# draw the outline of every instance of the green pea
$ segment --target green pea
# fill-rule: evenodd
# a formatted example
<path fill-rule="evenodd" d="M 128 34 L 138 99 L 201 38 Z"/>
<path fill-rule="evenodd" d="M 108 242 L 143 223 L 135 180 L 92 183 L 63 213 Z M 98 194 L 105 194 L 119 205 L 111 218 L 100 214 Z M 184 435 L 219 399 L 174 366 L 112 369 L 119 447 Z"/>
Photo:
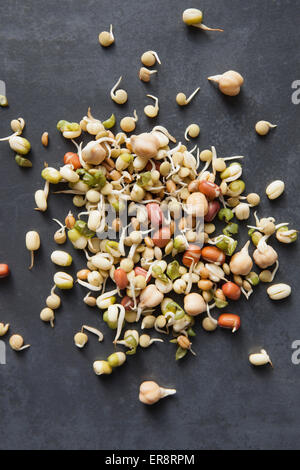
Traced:
<path fill-rule="evenodd" d="M 223 208 L 219 210 L 218 215 L 219 220 L 223 221 L 224 219 L 227 223 L 228 222 L 234 217 L 233 211 L 227 208 Z"/>
<path fill-rule="evenodd" d="M 186 247 L 186 244 L 184 238 L 182 236 L 178 235 L 179 236 L 175 237 L 173 245 L 174 249 L 178 251 L 179 252 L 185 251 Z"/>
<path fill-rule="evenodd" d="M 67 123 L 66 128 L 63 130 L 72 131 L 78 131 L 80 129 L 80 125 L 78 123 L 72 122 L 74 123 Z"/>
<path fill-rule="evenodd" d="M 179 270 L 180 266 L 177 260 L 174 261 L 170 263 L 169 264 L 167 268 L 167 274 L 172 281 L 173 281 L 180 277 L 180 275 Z"/>
<path fill-rule="evenodd" d="M 116 121 L 115 115 L 113 114 L 112 114 L 109 119 L 108 119 L 103 122 L 102 123 L 106 129 L 110 129 L 111 128 L 115 125 Z"/>
<path fill-rule="evenodd" d="M 187 354 L 188 350 L 186 349 L 184 349 L 180 347 L 178 347 L 176 353 L 175 357 L 176 361 L 182 359 Z"/>
<path fill-rule="evenodd" d="M 30 160 L 19 155 L 16 155 L 15 158 L 16 163 L 21 167 L 32 167 L 32 162 Z"/>
<path fill-rule="evenodd" d="M 163 313 L 164 313 L 168 311 L 172 312 L 173 313 L 177 312 L 175 311 L 182 308 L 176 303 L 177 302 L 172 301 L 167 304 Z"/>
<path fill-rule="evenodd" d="M 240 180 L 236 180 L 236 181 L 231 182 L 228 187 L 229 190 L 232 197 L 236 197 L 240 195 L 245 189 L 245 185 L 244 181 Z"/>
<path fill-rule="evenodd" d="M 82 180 L 82 181 L 90 187 L 97 187 L 98 189 L 102 189 L 105 185 L 107 181 L 106 182 L 106 178 L 101 170 L 97 170 L 93 172 L 93 173 L 83 169 L 79 169 L 75 171 L 78 173 Z"/>
<path fill-rule="evenodd" d="M 108 310 L 104 312 L 103 315 L 103 321 L 107 323 L 108 321 Z"/>
<path fill-rule="evenodd" d="M 157 278 L 163 282 L 167 284 L 169 282 L 169 278 L 166 276 L 167 275 L 163 273 L 157 276 Z"/>
<path fill-rule="evenodd" d="M 50 167 L 47 167 L 42 170 L 41 176 L 47 181 L 53 184 L 56 184 L 60 182 L 62 178 L 61 173 L 60 175 L 59 171 L 54 168 Z"/>
<path fill-rule="evenodd" d="M 60 132 L 71 131 L 76 131 L 80 129 L 80 125 L 77 123 L 71 123 L 67 121 L 63 120 L 60 120 L 57 124 L 57 128 Z"/>
<path fill-rule="evenodd" d="M 125 163 L 131 163 L 133 160 L 133 155 L 129 153 L 122 153 L 121 152 L 120 157 Z"/>
<path fill-rule="evenodd" d="M 66 126 L 67 122 L 68 121 L 62 120 L 60 120 L 57 124 L 57 130 L 62 131 L 62 129 Z"/>
<path fill-rule="evenodd" d="M 256 272 L 251 272 L 246 276 L 246 280 L 252 284 L 254 286 L 258 285 L 260 281 L 259 277 Z"/>
<path fill-rule="evenodd" d="M 118 250 L 119 248 L 119 243 L 117 242 L 108 240 L 105 244 L 105 249 L 107 253 L 111 253 L 111 250 Z"/>
<path fill-rule="evenodd" d="M 81 235 L 87 238 L 91 238 L 95 236 L 95 232 L 91 231 L 88 227 L 86 222 L 81 220 L 77 220 L 74 226 L 74 229 L 78 231 Z"/>
<path fill-rule="evenodd" d="M 217 298 L 213 299 L 215 300 L 215 304 L 217 308 L 225 308 L 228 304 L 228 302 Z"/>
<path fill-rule="evenodd" d="M 234 241 L 230 243 L 229 243 L 228 247 L 226 251 L 226 253 L 228 256 L 232 256 L 237 246 L 237 242 L 236 240 Z"/>
<path fill-rule="evenodd" d="M 7 107 L 8 105 L 8 101 L 6 96 L 2 95 L 0 95 L 0 106 L 3 107 Z"/>
<path fill-rule="evenodd" d="M 237 241 L 227 236 L 225 238 L 225 236 L 215 245 L 223 251 L 229 256 L 231 256 L 235 250 L 237 245 Z"/>
<path fill-rule="evenodd" d="M 185 314 L 184 310 L 181 309 L 176 311 L 174 319 L 176 320 L 176 321 L 181 319 L 184 318 Z"/>
<path fill-rule="evenodd" d="M 187 334 L 192 337 L 195 337 L 196 335 L 195 331 L 191 328 L 190 327 L 187 331 Z"/>
<path fill-rule="evenodd" d="M 147 185 L 152 184 L 151 172 L 143 172 L 145 173 L 141 173 L 140 177 L 137 181 L 137 184 L 142 187 L 149 186 Z"/>
<path fill-rule="evenodd" d="M 68 231 L 68 237 L 70 241 L 74 243 L 80 238 L 81 238 L 81 235 L 79 231 L 78 231 L 74 228 Z"/>
<path fill-rule="evenodd" d="M 158 276 L 162 274 L 163 272 L 161 267 L 159 266 L 154 266 L 152 270 L 152 272 L 156 275 L 154 276 Z"/>
<path fill-rule="evenodd" d="M 251 237 L 251 239 L 254 245 L 257 246 L 259 242 L 262 237 L 262 234 L 259 232 L 254 232 Z"/>
<path fill-rule="evenodd" d="M 238 224 L 234 223 L 230 223 L 223 229 L 223 233 L 227 236 L 229 236 L 233 234 L 237 234 L 239 230 L 239 228 Z"/>

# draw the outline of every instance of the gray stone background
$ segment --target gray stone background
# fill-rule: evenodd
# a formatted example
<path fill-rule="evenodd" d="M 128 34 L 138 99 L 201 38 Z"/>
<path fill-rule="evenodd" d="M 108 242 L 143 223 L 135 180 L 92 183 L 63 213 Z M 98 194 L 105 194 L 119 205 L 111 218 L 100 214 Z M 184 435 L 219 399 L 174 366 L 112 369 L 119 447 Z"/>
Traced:
<path fill-rule="evenodd" d="M 48 258 L 54 248 L 53 234 L 57 227 L 51 218 L 63 219 L 72 204 L 69 196 L 50 196 L 48 213 L 34 213 L 33 192 L 42 186 L 40 174 L 44 161 L 59 167 L 65 152 L 74 148 L 62 140 L 55 127 L 58 119 L 79 120 L 91 105 L 94 115 L 104 120 L 114 111 L 119 119 L 136 109 L 140 117 L 138 131 L 150 129 L 152 125 L 143 114 L 147 91 L 160 98 L 160 114 L 156 122 L 165 126 L 181 140 L 187 125 L 195 121 L 201 125 L 200 149 L 214 144 L 220 156 L 245 154 L 244 177 L 249 192 L 256 191 L 263 195 L 267 184 L 278 177 L 286 182 L 286 192 L 278 201 L 270 202 L 263 196 L 259 216 L 275 215 L 278 222 L 288 221 L 296 228 L 300 228 L 299 205 L 300 136 L 299 127 L 299 107 L 291 103 L 292 81 L 299 79 L 299 1 L 262 0 L 207 0 L 191 2 L 172 0 L 132 1 L 110 0 L 37 1 L 2 0 L 0 20 L 0 78 L 6 82 L 10 108 L 0 110 L 0 136 L 8 135 L 10 119 L 22 116 L 27 122 L 25 135 L 32 143 L 33 170 L 16 167 L 13 154 L 6 143 L 1 143 L 0 226 L 0 262 L 7 262 L 13 271 L 10 279 L 0 281 L 0 321 L 11 322 L 11 331 L 20 333 L 33 347 L 21 354 L 7 350 L 7 365 L 0 366 L 0 449 L 258 449 L 299 448 L 300 407 L 299 402 L 300 367 L 291 363 L 292 342 L 300 338 L 299 293 L 299 247 L 273 244 L 279 252 L 281 263 L 277 279 L 293 285 L 293 295 L 285 301 L 273 304 L 267 297 L 264 286 L 260 286 L 249 302 L 243 300 L 230 306 L 231 311 L 242 316 L 242 329 L 234 336 L 224 329 L 208 335 L 199 326 L 193 346 L 198 355 L 175 364 L 173 344 L 157 344 L 129 359 L 127 364 L 109 377 L 97 378 L 91 368 L 94 358 L 102 358 L 112 351 L 111 335 L 96 309 L 90 309 L 81 302 L 85 289 L 79 287 L 62 295 L 63 302 L 53 330 L 39 320 L 39 313 L 50 290 L 55 269 Z M 138 386 L 143 379 L 153 379 L 166 386 L 176 386 L 178 394 L 149 409 L 138 402 Z M 237 70 L 246 78 L 242 93 L 233 99 L 224 96 L 205 78 L 230 69 Z M 148 49 L 156 49 L 163 63 L 149 85 L 142 84 L 137 77 L 141 54 Z M 186 27 L 181 21 L 182 10 L 192 6 L 202 8 L 206 25 L 224 27 L 224 33 L 207 33 Z M 73 336 L 84 322 L 104 330 L 106 339 L 101 345 L 93 337 L 84 351 L 78 351 L 73 344 Z M 40 231 L 42 243 L 33 272 L 28 271 L 29 256 L 24 247 L 25 233 L 31 229 Z M 248 353 L 264 346 L 272 357 L 274 368 L 254 369 L 248 365 Z M 123 86 L 129 93 L 128 104 L 120 108 L 110 100 L 109 90 L 122 73 Z M 117 43 L 105 51 L 98 43 L 98 33 L 108 28 L 112 22 Z M 188 107 L 179 110 L 174 100 L 177 92 L 191 93 L 199 85 L 202 90 Z M 279 124 L 266 138 L 259 138 L 252 128 L 260 118 Z M 74 266 L 68 271 L 73 274 L 85 264 L 81 253 L 74 253 Z M 50 135 L 50 147 L 45 151 L 39 137 L 46 129 Z"/>

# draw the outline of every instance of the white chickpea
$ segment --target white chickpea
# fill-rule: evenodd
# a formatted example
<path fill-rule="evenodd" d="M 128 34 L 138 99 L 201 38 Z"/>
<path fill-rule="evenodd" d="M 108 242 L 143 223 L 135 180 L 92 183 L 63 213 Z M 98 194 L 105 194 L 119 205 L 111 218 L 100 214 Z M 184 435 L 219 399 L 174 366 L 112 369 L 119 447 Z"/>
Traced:
<path fill-rule="evenodd" d="M 173 290 L 178 294 L 183 294 L 185 292 L 187 284 L 186 283 L 183 279 L 178 279 L 174 281 L 173 286 Z"/>

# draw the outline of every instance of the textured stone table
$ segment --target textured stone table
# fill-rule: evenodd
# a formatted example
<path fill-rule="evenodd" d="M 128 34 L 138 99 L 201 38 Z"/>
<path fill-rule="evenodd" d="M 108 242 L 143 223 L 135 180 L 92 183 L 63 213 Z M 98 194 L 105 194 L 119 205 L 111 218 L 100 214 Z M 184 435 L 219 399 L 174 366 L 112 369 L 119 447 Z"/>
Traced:
<path fill-rule="evenodd" d="M 291 363 L 291 343 L 300 337 L 299 294 L 299 248 L 274 245 L 280 254 L 281 263 L 277 279 L 293 285 L 293 295 L 286 301 L 275 304 L 268 300 L 264 286 L 260 286 L 249 302 L 245 300 L 231 306 L 232 312 L 241 314 L 243 327 L 234 337 L 224 329 L 208 335 L 198 326 L 193 346 L 197 356 L 174 363 L 174 344 L 155 345 L 131 358 L 126 365 L 111 376 L 102 379 L 94 376 L 91 365 L 95 357 L 102 358 L 112 350 L 111 337 L 97 310 L 90 309 L 81 302 L 85 290 L 79 287 L 62 295 L 63 305 L 58 313 L 54 330 L 39 321 L 39 313 L 50 290 L 55 269 L 48 258 L 55 245 L 51 236 L 57 228 L 51 217 L 61 219 L 72 206 L 69 196 L 49 196 L 49 212 L 42 214 L 34 212 L 33 192 L 41 186 L 40 172 L 44 161 L 58 167 L 65 152 L 73 148 L 63 141 L 55 128 L 58 119 L 80 120 L 90 105 L 95 116 L 105 119 L 113 112 L 120 118 L 137 110 L 140 117 L 138 130 L 150 129 L 151 124 L 143 114 L 147 91 L 160 98 L 160 114 L 156 122 L 165 126 L 181 140 L 187 125 L 195 121 L 201 125 L 200 148 L 215 145 L 220 156 L 246 155 L 244 175 L 248 190 L 263 194 L 267 183 L 281 177 L 286 183 L 286 192 L 278 201 L 270 202 L 263 196 L 259 216 L 276 215 L 278 222 L 290 221 L 300 228 L 299 203 L 300 146 L 299 117 L 300 107 L 292 104 L 292 82 L 300 78 L 298 63 L 300 33 L 294 20 L 299 14 L 299 2 L 274 0 L 243 2 L 236 0 L 195 2 L 205 13 L 204 24 L 225 28 L 225 33 L 205 33 L 196 29 L 188 29 L 181 21 L 182 10 L 192 4 L 176 0 L 129 1 L 49 1 L 30 2 L 3 0 L 1 4 L 0 29 L 0 78 L 6 82 L 10 108 L 0 110 L 0 135 L 8 135 L 10 119 L 22 116 L 26 121 L 26 135 L 32 143 L 33 170 L 23 170 L 17 167 L 7 144 L 1 142 L 0 227 L 1 238 L 0 260 L 9 263 L 13 272 L 11 278 L 0 282 L 0 321 L 8 321 L 33 347 L 19 355 L 8 349 L 6 365 L 0 366 L 0 448 L 43 449 L 130 449 L 287 448 L 299 447 L 300 421 L 299 389 L 300 385 L 300 367 Z M 178 394 L 152 408 L 143 407 L 137 400 L 140 381 L 153 378 L 163 385 L 177 387 Z M 238 70 L 245 78 L 243 93 L 234 99 L 224 97 L 206 78 L 230 69 Z M 148 49 L 157 50 L 162 61 L 159 72 L 148 86 L 137 79 L 141 53 Z M 84 351 L 78 351 L 73 344 L 73 336 L 84 322 L 105 330 L 105 342 L 100 345 L 93 337 Z M 36 267 L 28 272 L 29 256 L 24 247 L 24 235 L 30 229 L 39 230 L 43 245 L 36 258 Z M 276 367 L 255 370 L 248 365 L 248 353 L 259 347 L 266 347 Z M 120 108 L 110 100 L 109 90 L 122 73 L 124 87 L 129 93 L 128 105 Z M 111 22 L 114 26 L 116 44 L 107 51 L 98 45 L 98 32 L 109 28 Z M 174 101 L 177 92 L 191 93 L 198 85 L 202 89 L 190 106 L 180 110 Z M 266 138 L 259 138 L 252 128 L 260 118 L 279 124 Z M 40 142 L 40 136 L 46 129 L 50 134 L 50 147 L 45 151 Z M 83 266 L 83 256 L 76 252 L 71 274 Z"/>

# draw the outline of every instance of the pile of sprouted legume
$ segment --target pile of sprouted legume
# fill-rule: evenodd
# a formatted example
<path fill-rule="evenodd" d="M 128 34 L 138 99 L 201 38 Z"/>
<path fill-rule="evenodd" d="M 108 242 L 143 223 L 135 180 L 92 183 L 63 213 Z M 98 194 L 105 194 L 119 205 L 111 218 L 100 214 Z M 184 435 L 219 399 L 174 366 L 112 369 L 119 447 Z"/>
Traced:
<path fill-rule="evenodd" d="M 73 196 L 73 204 L 78 211 L 76 216 L 70 211 L 63 222 L 53 219 L 60 227 L 54 234 L 54 241 L 61 246 L 67 241 L 84 254 L 87 263 L 77 274 L 76 283 L 87 289 L 83 299 L 88 306 L 99 308 L 109 328 L 115 331 L 113 342 L 115 348 L 125 348 L 126 355 L 123 351 L 113 352 L 109 357 L 92 364 L 96 375 L 109 374 L 126 361 L 127 355 L 135 355 L 140 348 L 147 348 L 164 337 L 176 345 L 175 360 L 180 360 L 189 353 L 194 354 L 191 340 L 196 334 L 194 330 L 197 318 L 201 317 L 203 330 L 211 332 L 220 327 L 236 332 L 242 325 L 239 315 L 227 312 L 228 301 L 236 301 L 243 295 L 248 300 L 259 282 L 272 283 L 279 266 L 277 252 L 267 243 L 273 234 L 281 243 L 291 243 L 297 239 L 297 231 L 269 216 L 260 217 L 254 208 L 254 223 L 248 224 L 249 239 L 243 247 L 238 247 L 239 222 L 250 219 L 250 209 L 259 206 L 260 196 L 255 193 L 244 194 L 246 185 L 242 179 L 242 156 L 219 158 L 214 147 L 200 151 L 197 145 L 190 148 L 178 141 L 162 126 L 155 126 L 151 132 L 140 132 L 128 135 L 135 130 L 138 119 L 137 113 L 122 119 L 119 132 L 110 131 L 116 124 L 115 115 L 104 121 L 94 117 L 90 109 L 80 122 L 58 121 L 57 130 L 75 146 L 64 157 L 63 165 L 58 169 L 46 165 L 41 173 L 46 185 L 35 193 L 36 210 L 46 212 L 50 184 L 66 183 L 68 187 L 58 188 L 54 194 L 65 193 Z M 53 286 L 40 315 L 41 319 L 54 327 L 56 310 L 62 302 L 56 290 L 74 288 L 74 278 L 69 274 L 60 270 L 54 275 Z M 231 96 L 238 95 L 244 78 L 234 70 L 209 78 L 218 83 L 220 91 Z M 154 381 L 141 384 L 140 401 L 150 404 L 176 391 L 161 388 Z M 14 134 L 6 138 L 15 151 L 25 154 L 30 148 L 29 142 L 20 137 L 25 123 L 19 118 L 12 127 Z M 74 343 L 80 349 L 88 343 L 88 333 L 94 333 L 102 342 L 103 332 L 84 324 L 81 330 L 74 335 Z M 266 291 L 273 300 L 286 298 L 292 292 L 289 284 L 272 284 Z M 190 8 L 182 17 L 186 24 L 210 30 L 202 25 L 202 12 Z M 61 268 L 72 265 L 72 257 L 67 251 L 57 250 L 51 254 L 51 261 Z M 34 261 L 33 255 L 40 245 L 39 233 L 30 231 L 26 237 L 26 245 L 31 254 L 31 269 Z M 279 197 L 284 192 L 284 182 L 277 180 L 267 186 L 266 193 L 271 200 Z M 257 366 L 272 363 L 268 353 L 263 349 L 249 356 L 250 363 Z M 127 101 L 127 92 L 119 88 L 121 76 L 110 92 L 112 100 L 121 105 Z M 149 67 L 160 61 L 156 51 L 146 51 L 141 58 L 142 64 Z M 148 117 L 156 117 L 159 111 L 158 97 L 146 95 L 154 100 L 154 105 L 147 105 L 143 110 Z M 200 89 L 196 88 L 189 98 L 182 92 L 177 94 L 176 101 L 179 106 L 186 106 Z M 100 33 L 99 40 L 101 45 L 107 47 L 114 42 L 111 25 L 110 32 Z M 200 130 L 198 124 L 191 124 L 185 131 L 185 139 L 198 137 Z M 265 135 L 273 125 L 265 121 L 259 121 L 255 128 L 258 134 Z M 148 82 L 153 71 L 142 67 L 138 73 L 141 80 Z M 221 231 L 216 233 L 215 218 L 224 223 Z M 91 141 L 84 146 L 81 139 L 83 133 L 90 136 Z M 251 242 L 254 246 L 253 258 L 248 254 Z M 13 349 L 20 350 L 23 344 L 21 339 Z M 175 294 L 182 297 L 182 302 L 174 301 Z M 150 333 L 140 334 L 136 326 Z M 48 133 L 42 137 L 48 142 Z M 259 271 L 253 269 L 253 260 Z M 2 332 L 7 329 L 1 323 Z"/>

